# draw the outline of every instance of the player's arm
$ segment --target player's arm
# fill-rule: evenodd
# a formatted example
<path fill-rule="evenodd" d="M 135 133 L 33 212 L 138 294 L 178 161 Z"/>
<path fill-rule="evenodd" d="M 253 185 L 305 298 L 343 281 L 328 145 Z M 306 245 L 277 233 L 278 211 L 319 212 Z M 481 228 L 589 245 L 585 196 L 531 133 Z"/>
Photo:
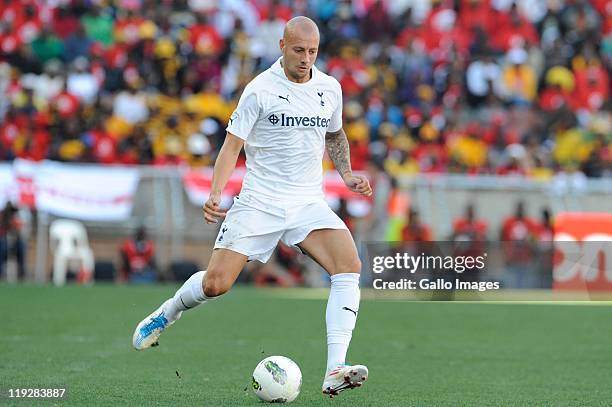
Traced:
<path fill-rule="evenodd" d="M 344 131 L 341 127 L 338 131 L 332 132 L 327 132 L 325 138 L 326 147 L 328 154 L 334 165 L 344 181 L 346 186 L 352 191 L 367 196 L 372 195 L 372 190 L 366 177 L 353 174 L 350 161 L 350 153 L 348 140 Z"/>
<path fill-rule="evenodd" d="M 220 209 L 220 201 L 222 192 L 226 185 L 234 169 L 240 152 L 244 144 L 242 139 L 228 132 L 215 163 L 213 171 L 211 191 L 210 197 L 204 205 L 203 209 L 204 213 L 204 217 L 207 223 L 218 223 L 218 219 L 225 217 L 225 210 Z"/>

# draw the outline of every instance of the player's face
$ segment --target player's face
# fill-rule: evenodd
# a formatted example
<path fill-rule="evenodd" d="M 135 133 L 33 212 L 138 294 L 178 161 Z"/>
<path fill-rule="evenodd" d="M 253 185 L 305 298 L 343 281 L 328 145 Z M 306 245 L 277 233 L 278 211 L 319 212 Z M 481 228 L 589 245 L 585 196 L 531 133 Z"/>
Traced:
<path fill-rule="evenodd" d="M 312 33 L 305 35 L 292 35 L 287 38 L 280 40 L 280 45 L 283 57 L 283 66 L 289 80 L 300 83 L 307 82 L 310 78 L 310 71 L 316 60 L 318 51 L 319 41 L 319 37 L 317 33 Z"/>

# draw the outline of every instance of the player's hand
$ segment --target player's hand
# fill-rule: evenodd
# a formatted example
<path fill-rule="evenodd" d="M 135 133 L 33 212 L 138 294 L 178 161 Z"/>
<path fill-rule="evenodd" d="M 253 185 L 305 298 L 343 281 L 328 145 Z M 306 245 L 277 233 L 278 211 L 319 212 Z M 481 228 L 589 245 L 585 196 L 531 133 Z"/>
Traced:
<path fill-rule="evenodd" d="M 367 178 L 364 176 L 351 174 L 344 177 L 343 178 L 346 186 L 352 191 L 360 194 L 366 196 L 372 196 L 372 189 Z"/>
<path fill-rule="evenodd" d="M 215 196 L 211 195 L 204 205 L 203 207 L 204 217 L 207 224 L 215 224 L 219 222 L 219 219 L 225 218 L 226 214 L 226 210 L 221 209 L 220 204 L 220 196 Z"/>

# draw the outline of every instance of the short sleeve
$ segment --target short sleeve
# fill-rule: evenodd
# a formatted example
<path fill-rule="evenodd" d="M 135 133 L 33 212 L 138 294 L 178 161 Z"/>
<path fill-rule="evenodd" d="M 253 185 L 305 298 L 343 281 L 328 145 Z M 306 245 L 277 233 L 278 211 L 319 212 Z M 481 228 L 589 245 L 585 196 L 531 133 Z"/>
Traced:
<path fill-rule="evenodd" d="M 327 130 L 329 132 L 334 132 L 339 131 L 342 127 L 342 114 L 343 106 L 342 93 L 339 83 L 338 86 L 338 90 L 336 94 L 337 99 L 338 99 L 336 108 L 331 116 L 330 123 Z"/>
<path fill-rule="evenodd" d="M 259 116 L 259 105 L 257 95 L 251 88 L 247 87 L 244 91 L 240 98 L 238 105 L 230 117 L 226 131 L 238 137 L 243 140 L 247 140 Z"/>

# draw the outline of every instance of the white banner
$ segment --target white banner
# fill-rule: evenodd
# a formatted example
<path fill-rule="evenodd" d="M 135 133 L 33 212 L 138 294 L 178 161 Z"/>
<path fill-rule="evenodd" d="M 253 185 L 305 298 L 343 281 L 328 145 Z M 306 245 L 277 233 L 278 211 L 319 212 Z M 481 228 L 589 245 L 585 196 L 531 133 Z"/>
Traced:
<path fill-rule="evenodd" d="M 36 171 L 33 175 L 33 188 L 35 192 L 35 205 L 37 209 L 55 215 L 83 220 L 100 221 L 120 221 L 129 218 L 133 205 L 133 199 L 139 180 L 139 175 L 136 169 L 121 167 L 88 166 L 72 165 L 46 161 L 37 165 Z"/>

